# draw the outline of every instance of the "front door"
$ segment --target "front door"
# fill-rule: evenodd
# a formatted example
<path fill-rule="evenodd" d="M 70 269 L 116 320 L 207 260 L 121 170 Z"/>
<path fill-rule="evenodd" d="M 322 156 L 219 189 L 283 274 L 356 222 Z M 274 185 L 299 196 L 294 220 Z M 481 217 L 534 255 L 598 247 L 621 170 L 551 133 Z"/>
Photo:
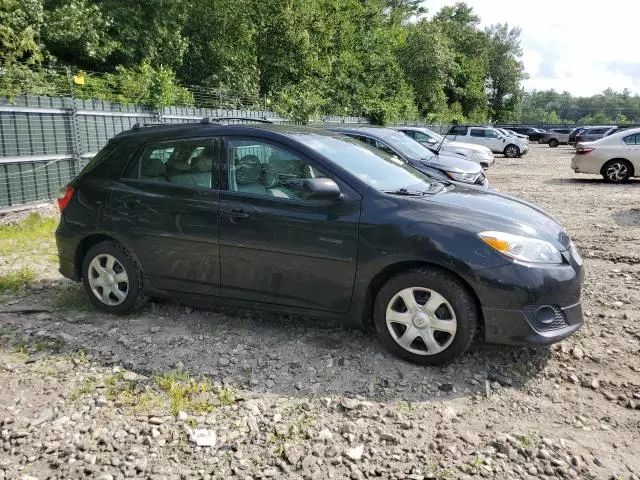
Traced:
<path fill-rule="evenodd" d="M 165 290 L 218 295 L 220 286 L 220 273 L 218 239 L 219 167 L 222 139 L 208 138 L 200 138 L 148 144 L 142 151 L 112 193 L 109 209 L 114 229 L 127 243 L 139 261 L 152 286 Z"/>
<path fill-rule="evenodd" d="M 349 310 L 356 270 L 360 208 L 360 197 L 336 179 L 346 197 L 340 201 L 316 201 L 303 199 L 301 193 L 304 179 L 329 176 L 304 156 L 284 146 L 258 138 L 233 137 L 228 140 L 226 170 L 222 176 L 226 189 L 220 196 L 220 234 L 221 296 L 245 300 L 344 313 Z"/>

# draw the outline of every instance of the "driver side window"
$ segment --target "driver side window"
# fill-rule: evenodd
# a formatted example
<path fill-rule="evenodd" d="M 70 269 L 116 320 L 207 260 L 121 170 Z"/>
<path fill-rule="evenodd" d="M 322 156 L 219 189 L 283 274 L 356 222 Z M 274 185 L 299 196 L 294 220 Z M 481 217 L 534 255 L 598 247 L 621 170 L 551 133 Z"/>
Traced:
<path fill-rule="evenodd" d="M 228 185 L 229 191 L 272 197 L 296 200 L 303 200 L 303 184 L 306 179 L 328 177 L 324 172 L 304 159 L 301 155 L 283 147 L 260 140 L 242 139 L 230 139 L 229 144 L 229 152 Z"/>

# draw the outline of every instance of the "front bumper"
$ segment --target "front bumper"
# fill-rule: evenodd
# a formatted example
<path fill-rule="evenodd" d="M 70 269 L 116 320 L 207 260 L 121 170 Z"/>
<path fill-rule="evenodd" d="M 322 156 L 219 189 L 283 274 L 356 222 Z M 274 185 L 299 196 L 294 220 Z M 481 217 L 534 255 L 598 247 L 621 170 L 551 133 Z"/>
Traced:
<path fill-rule="evenodd" d="M 470 282 L 480 301 L 484 320 L 485 340 L 489 343 L 517 345 L 545 345 L 560 341 L 576 332 L 582 324 L 582 311 L 580 299 L 584 273 L 578 253 L 574 258 L 567 250 L 563 254 L 566 264 L 546 266 L 531 266 L 515 262 L 501 267 L 480 270 Z"/>

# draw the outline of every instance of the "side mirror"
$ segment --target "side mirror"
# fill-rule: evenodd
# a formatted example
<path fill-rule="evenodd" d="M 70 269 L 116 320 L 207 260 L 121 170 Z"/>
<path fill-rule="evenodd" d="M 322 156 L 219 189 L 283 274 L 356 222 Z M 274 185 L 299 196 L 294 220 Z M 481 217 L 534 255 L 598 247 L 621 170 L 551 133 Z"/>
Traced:
<path fill-rule="evenodd" d="M 314 178 L 304 180 L 302 192 L 304 200 L 336 200 L 342 197 L 342 194 L 339 187 L 335 181 L 328 178 Z"/>
<path fill-rule="evenodd" d="M 431 145 L 437 144 L 438 143 L 435 138 L 430 138 L 430 139 L 425 142 Z"/>

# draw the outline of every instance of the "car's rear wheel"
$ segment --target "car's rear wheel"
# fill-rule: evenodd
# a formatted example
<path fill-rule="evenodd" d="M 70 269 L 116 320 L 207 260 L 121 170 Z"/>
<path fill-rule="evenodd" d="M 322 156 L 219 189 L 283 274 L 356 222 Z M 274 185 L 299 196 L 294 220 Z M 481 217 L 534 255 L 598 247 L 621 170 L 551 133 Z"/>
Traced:
<path fill-rule="evenodd" d="M 548 143 L 549 147 L 554 148 L 558 147 L 559 143 L 560 142 L 556 139 L 550 139 Z"/>
<path fill-rule="evenodd" d="M 622 183 L 628 181 L 633 174 L 633 166 L 627 160 L 619 159 L 609 160 L 603 167 L 602 174 L 604 179 L 609 182 L 616 183 Z"/>
<path fill-rule="evenodd" d="M 405 360 L 424 365 L 438 365 L 448 362 L 465 352 L 469 347 L 475 335 L 478 321 L 478 312 L 474 300 L 463 285 L 454 276 L 438 269 L 424 268 L 414 270 L 394 276 L 383 287 L 377 296 L 374 308 L 374 322 L 381 341 L 387 349 Z"/>
<path fill-rule="evenodd" d="M 90 248 L 83 261 L 82 276 L 84 287 L 92 303 L 99 309 L 108 313 L 123 315 L 131 312 L 142 306 L 147 298 L 143 292 L 143 277 L 141 269 L 122 246 L 114 242 L 102 242 Z"/>
<path fill-rule="evenodd" d="M 516 145 L 510 144 L 505 147 L 504 152 L 503 152 L 506 157 L 511 158 L 515 158 L 519 156 L 520 154 L 520 150 Z"/>

